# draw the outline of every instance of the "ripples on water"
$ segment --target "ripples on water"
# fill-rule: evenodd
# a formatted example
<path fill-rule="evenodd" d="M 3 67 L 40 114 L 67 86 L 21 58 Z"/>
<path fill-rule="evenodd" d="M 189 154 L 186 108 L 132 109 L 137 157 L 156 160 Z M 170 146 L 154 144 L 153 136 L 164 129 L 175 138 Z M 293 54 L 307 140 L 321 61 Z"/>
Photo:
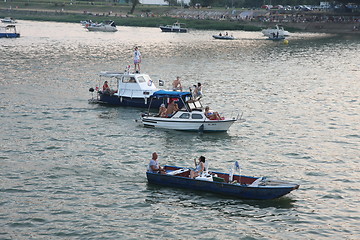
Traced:
<path fill-rule="evenodd" d="M 0 239 L 53 239 L 57 238 L 104 239 L 240 239 L 326 239 L 357 239 L 359 235 L 359 114 L 360 45 L 358 36 L 340 37 L 322 34 L 293 33 L 288 45 L 264 40 L 260 33 L 244 32 L 231 32 L 240 39 L 232 42 L 211 40 L 212 31 L 192 31 L 188 34 L 163 34 L 158 29 L 120 27 L 117 33 L 89 33 L 76 24 L 31 22 L 19 21 L 22 37 L 18 39 L 1 39 L 1 51 L 1 152 Z M 105 70 L 121 70 L 132 61 L 132 48 L 139 45 L 143 56 L 142 69 L 156 79 L 165 79 L 169 85 L 176 75 L 182 76 L 183 84 L 188 87 L 198 82 L 204 83 L 204 103 L 225 114 L 234 115 L 241 111 L 246 119 L 246 123 L 233 125 L 228 133 L 208 134 L 186 133 L 148 129 L 137 126 L 133 120 L 139 116 L 141 109 L 107 107 L 87 104 L 88 89 L 96 84 L 98 72 Z M 299 182 L 300 189 L 285 197 L 270 201 L 238 200 L 205 193 L 157 187 L 147 184 L 144 171 L 152 151 L 158 151 L 162 163 L 184 166 L 190 166 L 194 157 L 205 155 L 210 161 L 210 169 L 227 172 L 234 160 L 239 160 L 246 175 L 266 176 Z"/>

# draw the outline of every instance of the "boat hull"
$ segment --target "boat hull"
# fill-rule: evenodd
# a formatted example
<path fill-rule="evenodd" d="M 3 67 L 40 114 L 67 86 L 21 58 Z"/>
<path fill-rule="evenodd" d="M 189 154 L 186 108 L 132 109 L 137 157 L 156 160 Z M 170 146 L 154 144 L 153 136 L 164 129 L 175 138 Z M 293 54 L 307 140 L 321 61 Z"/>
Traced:
<path fill-rule="evenodd" d="M 161 32 L 173 32 L 182 33 L 186 33 L 187 31 L 188 30 L 183 28 L 177 29 L 165 27 L 161 27 L 159 28 L 163 31 Z"/>
<path fill-rule="evenodd" d="M 18 33 L 0 33 L 0 38 L 19 38 L 20 36 L 20 34 Z"/>
<path fill-rule="evenodd" d="M 167 101 L 163 99 L 159 99 L 141 98 L 134 98 L 122 96 L 106 94 L 99 92 L 98 97 L 98 99 L 90 99 L 89 102 L 91 103 L 95 103 L 107 105 L 118 106 L 129 107 L 144 108 L 148 109 L 150 105 L 151 110 L 152 109 L 159 109 L 160 105 L 165 101 Z M 184 106 L 183 105 L 180 101 L 178 104 L 180 108 Z"/>
<path fill-rule="evenodd" d="M 237 119 L 221 120 L 201 120 L 197 121 L 193 120 L 186 120 L 166 118 L 155 117 L 151 117 L 143 116 L 142 119 L 142 124 L 146 127 L 152 127 L 156 128 L 176 130 L 185 131 L 190 131 L 213 132 L 226 132 L 230 127 Z"/>
<path fill-rule="evenodd" d="M 103 94 L 99 94 L 99 99 L 95 102 L 98 103 L 108 105 L 119 106 L 130 107 L 145 108 L 149 108 L 150 103 L 150 99 L 140 98 L 120 97 L 116 95 Z M 163 102 L 163 100 L 161 99 L 153 99 L 151 104 L 151 108 L 156 108 L 158 109 Z"/>
<path fill-rule="evenodd" d="M 244 199 L 267 200 L 278 198 L 285 195 L 298 188 L 300 186 L 296 184 L 291 184 L 280 186 L 250 186 L 245 184 L 241 185 L 224 182 L 209 181 L 192 179 L 188 177 L 182 176 L 175 176 L 166 174 L 152 173 L 146 172 L 148 183 L 159 185 L 176 188 L 180 188 L 213 193 L 228 196 Z M 223 173 L 213 172 L 220 175 Z M 240 177 L 239 175 L 236 176 Z"/>
<path fill-rule="evenodd" d="M 99 26 L 101 27 L 93 26 L 89 26 L 87 27 L 88 31 L 92 31 L 105 32 L 114 32 L 118 31 L 116 27 L 106 26 Z"/>
<path fill-rule="evenodd" d="M 235 40 L 236 38 L 229 36 L 225 36 L 213 35 L 213 38 L 223 40 Z"/>
<path fill-rule="evenodd" d="M 284 36 L 281 36 L 277 37 L 269 37 L 268 40 L 278 41 L 283 40 L 286 38 Z"/>

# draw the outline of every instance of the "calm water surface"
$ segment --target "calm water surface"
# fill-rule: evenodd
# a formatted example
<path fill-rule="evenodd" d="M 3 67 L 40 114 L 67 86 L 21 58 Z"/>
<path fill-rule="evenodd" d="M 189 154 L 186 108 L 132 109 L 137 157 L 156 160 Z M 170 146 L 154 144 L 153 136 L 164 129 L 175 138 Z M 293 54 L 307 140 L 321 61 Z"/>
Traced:
<path fill-rule="evenodd" d="M 166 34 L 155 28 L 140 28 L 120 27 L 117 33 L 89 33 L 78 24 L 20 21 L 21 39 L 0 39 L 1 124 L 0 151 L 0 239 L 292 239 L 360 239 L 360 233 L 360 149 L 360 36 L 344 37 L 321 34 L 294 33 L 287 44 L 265 40 L 260 33 L 236 31 L 231 33 L 239 40 L 233 41 L 212 40 L 213 31 L 192 31 L 187 34 Z M 139 45 L 143 56 L 142 70 L 156 79 L 163 79 L 169 84 L 178 75 L 182 77 L 183 85 L 188 87 L 198 82 L 204 85 L 204 103 L 226 115 L 234 115 L 242 111 L 247 122 L 233 125 L 226 134 L 202 134 L 155 130 L 140 127 L 135 122 L 142 110 L 91 105 L 87 101 L 91 96 L 87 89 L 96 85 L 99 71 L 120 71 L 132 62 L 132 48 Z M 153 151 L 159 152 L 161 163 L 191 167 L 194 158 L 203 155 L 209 160 L 211 169 L 226 172 L 236 159 L 241 163 L 242 174 L 284 179 L 302 184 L 300 189 L 280 199 L 269 201 L 254 201 L 234 199 L 210 194 L 147 185 L 145 169 Z"/>

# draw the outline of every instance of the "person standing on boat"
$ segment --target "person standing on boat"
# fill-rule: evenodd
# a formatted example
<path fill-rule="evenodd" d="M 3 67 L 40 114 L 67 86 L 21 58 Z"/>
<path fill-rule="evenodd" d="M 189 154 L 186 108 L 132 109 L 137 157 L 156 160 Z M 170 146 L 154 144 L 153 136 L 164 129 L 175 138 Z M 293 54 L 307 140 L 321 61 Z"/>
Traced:
<path fill-rule="evenodd" d="M 135 72 L 140 72 L 141 55 L 140 50 L 139 52 L 138 47 L 135 47 L 134 52 L 134 64 Z"/>
<path fill-rule="evenodd" d="M 199 158 L 199 162 L 196 161 L 196 159 L 194 159 L 195 166 L 196 166 L 195 170 L 191 170 L 190 173 L 190 178 L 195 178 L 201 175 L 205 170 L 205 158 L 204 156 L 200 156 Z"/>
<path fill-rule="evenodd" d="M 178 90 L 182 91 L 182 87 L 180 79 L 179 75 L 178 77 L 177 75 L 176 80 L 174 80 L 172 86 L 173 84 L 173 91 L 177 91 Z"/>
<path fill-rule="evenodd" d="M 157 159 L 158 159 L 158 154 L 155 152 L 153 152 L 152 157 L 148 166 L 148 172 L 155 173 L 165 173 L 165 171 L 160 165 Z"/>
<path fill-rule="evenodd" d="M 198 83 L 196 87 L 196 85 L 193 86 L 195 87 L 194 92 L 194 98 L 201 98 L 202 96 L 202 87 L 201 83 Z"/>

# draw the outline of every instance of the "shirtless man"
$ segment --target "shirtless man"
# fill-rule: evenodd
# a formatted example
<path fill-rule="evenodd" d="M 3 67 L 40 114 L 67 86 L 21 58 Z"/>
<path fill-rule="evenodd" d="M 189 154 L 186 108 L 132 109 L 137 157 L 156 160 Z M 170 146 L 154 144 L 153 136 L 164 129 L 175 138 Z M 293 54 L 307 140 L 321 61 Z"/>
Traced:
<path fill-rule="evenodd" d="M 171 117 L 173 113 L 177 112 L 179 110 L 178 106 L 175 102 L 174 100 L 170 100 L 170 104 L 169 102 L 166 113 L 166 117 Z"/>
<path fill-rule="evenodd" d="M 174 91 L 178 90 L 182 91 L 182 86 L 180 81 L 180 77 L 178 76 L 177 76 L 172 85 L 173 85 L 173 89 Z"/>

